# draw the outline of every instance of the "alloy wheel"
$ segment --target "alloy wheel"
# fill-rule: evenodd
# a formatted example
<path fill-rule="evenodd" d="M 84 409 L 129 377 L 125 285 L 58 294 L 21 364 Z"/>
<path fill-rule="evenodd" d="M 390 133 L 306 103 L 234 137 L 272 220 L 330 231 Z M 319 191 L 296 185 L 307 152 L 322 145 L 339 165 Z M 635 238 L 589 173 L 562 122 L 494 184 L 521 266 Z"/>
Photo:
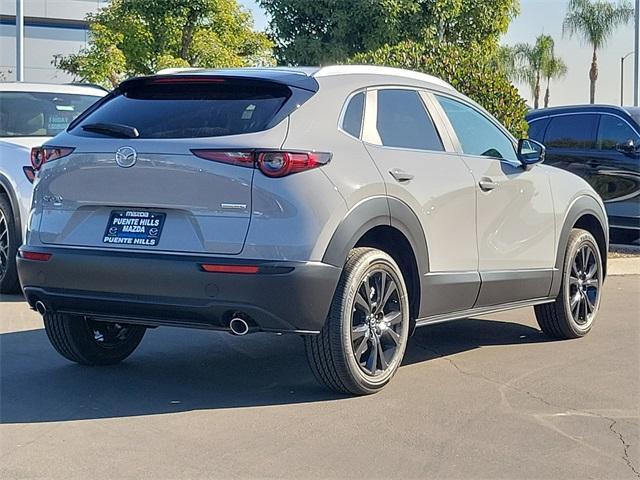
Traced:
<path fill-rule="evenodd" d="M 404 318 L 396 282 L 386 270 L 378 269 L 370 272 L 365 276 L 358 288 L 352 309 L 351 328 L 351 340 L 354 357 L 361 370 L 367 375 L 376 377 L 384 374 L 400 352 L 402 343 L 402 322 Z"/>
<path fill-rule="evenodd" d="M 569 278 L 569 307 L 573 320 L 582 327 L 589 324 L 593 319 L 597 309 L 599 301 L 601 283 L 598 260 L 592 246 L 588 244 L 583 244 L 578 249 L 574 257 Z"/>

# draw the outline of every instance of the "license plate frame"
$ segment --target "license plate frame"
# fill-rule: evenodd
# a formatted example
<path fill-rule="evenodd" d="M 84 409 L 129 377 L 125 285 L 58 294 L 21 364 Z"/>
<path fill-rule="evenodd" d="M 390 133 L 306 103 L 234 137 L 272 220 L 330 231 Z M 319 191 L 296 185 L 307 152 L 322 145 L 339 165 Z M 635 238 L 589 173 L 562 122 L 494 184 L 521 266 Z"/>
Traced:
<path fill-rule="evenodd" d="M 103 243 L 111 245 L 154 247 L 159 244 L 167 213 L 140 209 L 117 209 L 111 211 L 109 217 L 103 238 Z"/>

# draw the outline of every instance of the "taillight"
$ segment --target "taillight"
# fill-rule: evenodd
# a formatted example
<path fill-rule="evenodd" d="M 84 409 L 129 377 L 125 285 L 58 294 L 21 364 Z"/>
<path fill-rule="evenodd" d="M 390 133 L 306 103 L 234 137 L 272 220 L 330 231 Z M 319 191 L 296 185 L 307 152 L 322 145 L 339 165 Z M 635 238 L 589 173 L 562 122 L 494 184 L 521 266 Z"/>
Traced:
<path fill-rule="evenodd" d="M 192 153 L 197 156 L 204 159 L 233 165 L 249 167 L 254 167 L 254 152 L 238 151 L 227 151 L 205 150 L 192 150 Z"/>
<path fill-rule="evenodd" d="M 192 153 L 200 158 L 233 165 L 251 168 L 258 168 L 265 175 L 269 177 L 281 177 L 322 166 L 328 163 L 331 159 L 331 153 L 322 152 L 278 151 L 274 150 L 260 151 L 228 151 L 201 149 L 191 149 Z"/>
<path fill-rule="evenodd" d="M 331 155 L 327 153 L 311 152 L 302 153 L 298 152 L 263 152 L 258 154 L 258 166 L 262 173 L 270 177 L 282 177 L 291 174 L 315 168 L 326 164 L 330 160 Z"/>
<path fill-rule="evenodd" d="M 33 183 L 35 179 L 35 171 L 33 167 L 31 166 L 23 166 L 23 171 L 25 175 L 30 183 Z"/>
<path fill-rule="evenodd" d="M 45 146 L 43 147 L 34 147 L 31 151 L 31 163 L 35 171 L 37 171 L 46 163 L 66 156 L 70 154 L 74 151 L 74 148 L 66 147 L 55 147 Z"/>

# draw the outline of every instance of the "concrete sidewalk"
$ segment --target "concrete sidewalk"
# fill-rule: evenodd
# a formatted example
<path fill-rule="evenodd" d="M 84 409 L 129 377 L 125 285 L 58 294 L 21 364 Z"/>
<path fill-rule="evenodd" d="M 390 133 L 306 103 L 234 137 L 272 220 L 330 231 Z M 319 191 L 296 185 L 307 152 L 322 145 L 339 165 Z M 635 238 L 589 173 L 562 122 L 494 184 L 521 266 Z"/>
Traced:
<path fill-rule="evenodd" d="M 634 256 L 629 256 L 609 258 L 607 263 L 608 267 L 608 275 L 640 275 L 640 255 L 636 255 Z"/>

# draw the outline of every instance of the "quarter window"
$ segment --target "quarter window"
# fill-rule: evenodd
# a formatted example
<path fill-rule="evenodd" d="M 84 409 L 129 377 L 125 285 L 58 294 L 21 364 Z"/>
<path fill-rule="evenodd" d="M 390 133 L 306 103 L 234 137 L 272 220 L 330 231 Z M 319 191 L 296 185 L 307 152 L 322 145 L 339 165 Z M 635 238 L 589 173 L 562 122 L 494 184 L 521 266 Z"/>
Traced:
<path fill-rule="evenodd" d="M 391 147 L 438 151 L 444 151 L 444 147 L 431 118 L 428 113 L 417 91 L 401 89 L 382 89 L 377 91 L 377 120 L 376 127 L 383 146 Z"/>
<path fill-rule="evenodd" d="M 553 117 L 546 132 L 545 141 L 546 146 L 552 148 L 581 149 L 595 149 L 595 134 L 598 117 L 594 114 L 581 114 L 579 115 L 564 115 Z"/>
<path fill-rule="evenodd" d="M 495 124 L 478 111 L 462 103 L 446 97 L 436 96 L 443 109 L 447 115 L 460 142 L 464 154 L 469 155 L 484 156 L 518 162 L 516 151 L 512 142 Z"/>
<path fill-rule="evenodd" d="M 345 112 L 341 127 L 344 131 L 357 138 L 359 138 L 361 133 L 363 118 L 365 97 L 364 92 L 360 92 L 351 98 Z"/>
<path fill-rule="evenodd" d="M 597 148 L 601 150 L 614 150 L 618 144 L 632 140 L 639 143 L 640 139 L 638 135 L 624 120 L 619 117 L 611 115 L 602 115 L 600 121 L 598 132 L 598 144 Z"/>

